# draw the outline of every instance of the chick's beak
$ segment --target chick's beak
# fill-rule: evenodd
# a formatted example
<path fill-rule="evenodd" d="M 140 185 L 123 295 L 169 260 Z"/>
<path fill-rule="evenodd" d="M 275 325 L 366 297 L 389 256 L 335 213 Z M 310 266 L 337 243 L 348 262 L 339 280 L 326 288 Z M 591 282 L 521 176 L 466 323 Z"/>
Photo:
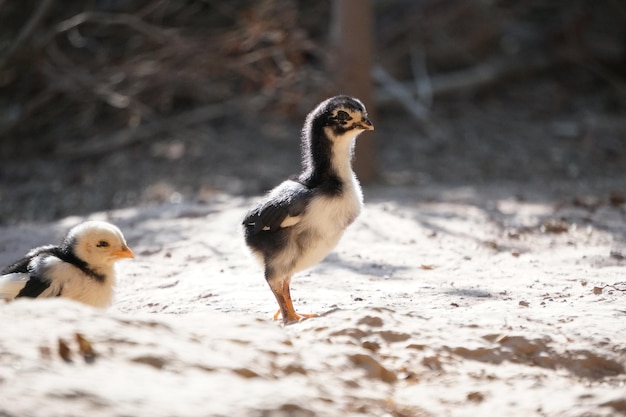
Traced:
<path fill-rule="evenodd" d="M 374 130 L 374 128 L 373 124 L 369 118 L 367 117 L 363 117 L 363 118 L 360 125 L 365 130 Z"/>
<path fill-rule="evenodd" d="M 134 258 L 135 256 L 131 249 L 125 246 L 121 249 L 123 250 L 113 252 L 113 256 L 117 258 Z"/>

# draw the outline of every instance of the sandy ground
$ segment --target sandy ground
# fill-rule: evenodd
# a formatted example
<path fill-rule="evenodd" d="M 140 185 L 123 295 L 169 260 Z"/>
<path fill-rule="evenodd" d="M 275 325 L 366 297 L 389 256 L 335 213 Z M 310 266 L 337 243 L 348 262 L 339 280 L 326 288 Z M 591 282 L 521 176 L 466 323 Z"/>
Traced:
<path fill-rule="evenodd" d="M 322 316 L 285 327 L 271 318 L 277 307 L 259 268 L 244 250 L 238 223 L 252 200 L 218 193 L 204 204 L 167 204 L 97 213 L 86 217 L 110 220 L 121 227 L 138 259 L 119 263 L 120 276 L 115 303 L 104 312 L 63 300 L 21 300 L 0 305 L 0 417 L 96 416 L 596 416 L 626 416 L 626 207 L 614 190 L 626 190 L 626 182 L 620 180 L 590 183 L 494 184 L 474 187 L 366 188 L 366 209 L 325 262 L 294 278 L 292 288 L 297 310 L 318 313 Z M 69 227 L 85 218 L 71 217 L 51 223 L 7 226 L 0 229 L 0 262 L 5 265 L 36 245 L 58 241 Z M 80 351 L 75 332 L 90 342 L 96 353 L 95 359 Z M 59 352 L 60 338 L 70 351 Z"/>

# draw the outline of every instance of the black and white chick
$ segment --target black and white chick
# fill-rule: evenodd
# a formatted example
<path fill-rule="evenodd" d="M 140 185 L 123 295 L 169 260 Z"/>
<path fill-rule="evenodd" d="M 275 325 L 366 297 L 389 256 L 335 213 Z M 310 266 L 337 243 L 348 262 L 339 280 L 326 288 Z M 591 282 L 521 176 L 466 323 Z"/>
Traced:
<path fill-rule="evenodd" d="M 18 297 L 40 298 L 61 296 L 96 307 L 105 308 L 112 303 L 116 278 L 114 263 L 124 258 L 134 258 L 133 252 L 127 245 L 124 237 L 119 228 L 107 222 L 99 221 L 87 221 L 70 229 L 61 245 L 48 245 L 35 248 L 28 252 L 22 259 L 3 269 L 0 278 L 0 298 L 11 299 Z"/>
<path fill-rule="evenodd" d="M 256 205 L 248 212 L 243 221 L 245 241 L 252 253 L 261 263 L 264 268 L 265 277 L 280 307 L 274 318 L 281 312 L 284 324 L 315 316 L 315 314 L 299 314 L 295 311 L 290 293 L 290 284 L 293 274 L 317 264 L 335 247 L 345 230 L 359 216 L 363 203 L 361 187 L 352 169 L 351 162 L 356 136 L 365 131 L 374 129 L 363 103 L 356 98 L 340 95 L 323 101 L 307 116 L 301 134 L 302 152 L 302 172 L 296 177 L 285 181 L 273 189 Z"/>

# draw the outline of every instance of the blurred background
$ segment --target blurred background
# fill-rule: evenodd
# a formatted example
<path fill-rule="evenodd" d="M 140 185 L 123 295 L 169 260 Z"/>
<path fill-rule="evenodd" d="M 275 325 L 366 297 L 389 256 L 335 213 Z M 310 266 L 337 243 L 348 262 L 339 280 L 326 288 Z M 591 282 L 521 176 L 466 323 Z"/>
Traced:
<path fill-rule="evenodd" d="M 538 183 L 549 181 L 585 182 L 626 175 L 626 3 L 620 0 L 517 1 L 513 0 L 339 0 L 317 1 L 293 0 L 25 0 L 20 2 L 0 0 L 0 224 L 52 220 L 66 215 L 167 202 L 208 203 L 216 194 L 257 195 L 300 170 L 299 134 L 304 117 L 320 100 L 344 92 L 362 98 L 369 110 L 377 130 L 359 137 L 356 156 L 357 172 L 364 185 L 418 187 L 427 184 L 471 184 L 498 181 Z"/>

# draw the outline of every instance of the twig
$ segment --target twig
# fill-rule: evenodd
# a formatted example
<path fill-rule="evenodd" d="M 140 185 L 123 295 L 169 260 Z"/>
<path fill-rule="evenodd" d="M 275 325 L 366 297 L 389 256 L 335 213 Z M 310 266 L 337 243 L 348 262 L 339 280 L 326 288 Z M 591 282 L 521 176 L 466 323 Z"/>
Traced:
<path fill-rule="evenodd" d="M 431 80 L 427 70 L 426 61 L 425 57 L 421 50 L 412 47 L 411 54 L 411 65 L 414 75 L 414 79 L 417 96 L 424 105 L 425 107 L 429 108 L 432 106 L 433 98 L 433 93 Z"/>
<path fill-rule="evenodd" d="M 442 95 L 474 89 L 482 88 L 519 73 L 538 71 L 553 66 L 559 62 L 559 58 L 545 55 L 529 55 L 512 59 L 500 58 L 478 65 L 474 67 L 445 74 L 433 75 L 430 79 L 433 96 Z M 376 101 L 380 103 L 387 103 L 398 99 L 398 95 L 393 93 L 383 86 L 382 90 L 377 93 Z M 413 82 L 401 82 L 393 80 L 398 84 L 393 89 L 403 90 L 402 95 L 409 95 L 410 100 L 414 100 L 408 91 L 414 91 Z"/>
<path fill-rule="evenodd" d="M 31 117 L 41 109 L 48 105 L 51 100 L 55 98 L 55 92 L 50 89 L 45 89 L 25 104 L 23 109 L 15 119 L 5 120 L 0 119 L 0 137 L 4 137 L 7 135 L 21 123 Z"/>
<path fill-rule="evenodd" d="M 109 153 L 119 149 L 145 141 L 164 131 L 179 129 L 183 127 L 199 124 L 222 116 L 226 114 L 244 102 L 242 99 L 234 99 L 224 103 L 206 105 L 187 112 L 156 121 L 133 128 L 125 128 L 111 135 L 100 135 L 90 140 L 88 145 L 80 148 L 61 148 L 56 152 L 60 155 L 72 159 L 97 156 L 103 154 Z"/>
<path fill-rule="evenodd" d="M 148 115 L 153 112 L 149 107 L 130 95 L 124 94 L 114 90 L 111 85 L 110 80 L 106 82 L 101 81 L 93 75 L 86 69 L 74 64 L 57 46 L 53 41 L 46 50 L 47 54 L 51 61 L 50 63 L 44 61 L 41 66 L 41 72 L 54 82 L 50 83 L 52 89 L 60 92 L 64 92 L 74 96 L 79 96 L 84 92 L 92 95 L 115 108 L 121 109 L 130 108 L 143 115 Z"/>
<path fill-rule="evenodd" d="M 142 18 L 143 18 L 151 14 L 156 10 L 163 5 L 169 1 L 167 0 L 156 0 L 154 1 L 153 1 L 147 5 L 139 9 L 136 15 L 141 17 Z"/>
<path fill-rule="evenodd" d="M 379 65 L 375 65 L 372 69 L 372 76 L 376 82 L 378 82 L 389 95 L 401 103 L 406 110 L 416 119 L 421 122 L 424 122 L 428 120 L 428 110 L 420 103 L 415 100 L 404 85 L 396 80 L 383 68 Z"/>
<path fill-rule="evenodd" d="M 113 25 L 124 25 L 129 27 L 159 43 L 164 43 L 171 42 L 171 35 L 164 33 L 164 29 L 152 25 L 133 15 L 127 14 L 120 14 L 88 11 L 76 15 L 66 20 L 61 22 L 56 25 L 56 33 L 62 33 L 88 22 L 92 22 Z"/>
<path fill-rule="evenodd" d="M 240 57 L 237 61 L 237 65 L 249 65 L 267 58 L 273 57 L 281 53 L 284 53 L 284 46 L 280 45 L 255 50 L 244 55 Z"/>
<path fill-rule="evenodd" d="M 433 90 L 436 94 L 444 94 L 456 91 L 472 89 L 488 85 L 501 80 L 506 77 L 519 73 L 530 71 L 535 71 L 546 68 L 554 64 L 557 60 L 541 55 L 539 56 L 527 56 L 522 58 L 506 59 L 497 59 L 468 69 L 437 76 L 432 78 Z"/>
<path fill-rule="evenodd" d="M 626 282 L 617 282 L 613 284 L 605 284 L 604 286 L 600 287 L 594 287 L 594 291 L 598 291 L 597 288 L 601 290 L 608 288 L 618 291 L 622 292 L 626 292 Z"/>
<path fill-rule="evenodd" d="M 17 50 L 21 49 L 25 42 L 30 38 L 45 16 L 46 16 L 52 5 L 54 0 L 43 0 L 19 33 L 17 37 L 11 45 L 0 58 L 0 69 L 4 68 L 8 61 L 10 60 Z"/>

